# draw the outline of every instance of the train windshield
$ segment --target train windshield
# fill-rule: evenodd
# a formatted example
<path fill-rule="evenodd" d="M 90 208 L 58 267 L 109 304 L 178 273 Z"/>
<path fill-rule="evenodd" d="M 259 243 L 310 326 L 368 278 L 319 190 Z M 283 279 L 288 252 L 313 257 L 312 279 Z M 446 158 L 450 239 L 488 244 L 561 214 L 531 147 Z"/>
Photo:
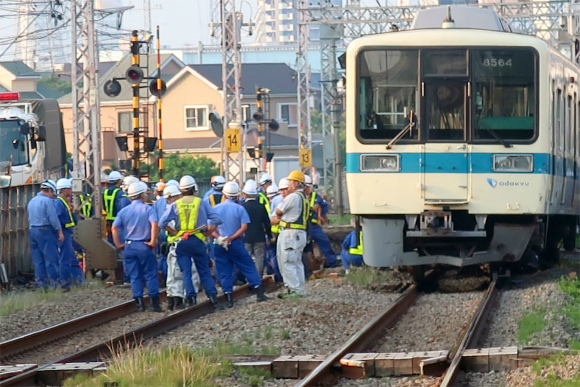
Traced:
<path fill-rule="evenodd" d="M 358 137 L 362 140 L 389 142 L 406 128 L 411 120 L 416 124 L 396 142 L 497 142 L 507 144 L 513 141 L 528 141 L 534 138 L 536 131 L 537 90 L 536 85 L 536 59 L 533 49 L 509 48 L 502 49 L 490 48 L 428 48 L 415 50 L 383 49 L 365 50 L 358 55 L 357 75 L 357 125 Z"/>
<path fill-rule="evenodd" d="M 474 108 L 473 133 L 474 138 L 483 140 L 498 137 L 505 140 L 528 140 L 534 137 L 536 101 L 535 82 L 535 63 L 533 51 L 527 50 L 505 50 L 492 49 L 488 50 L 472 50 Z"/>
<path fill-rule="evenodd" d="M 365 139 L 392 139 L 409 124 L 410 119 L 417 114 L 418 56 L 418 51 L 393 50 L 381 51 L 365 51 L 360 57 L 358 70 L 359 74 L 359 105 L 358 124 L 360 136 Z M 418 130 L 409 130 L 402 140 L 412 138 L 418 139 Z"/>
<path fill-rule="evenodd" d="M 6 164 L 12 161 L 12 165 L 21 165 L 28 164 L 29 161 L 28 156 L 28 140 L 27 135 L 23 135 L 20 131 L 18 121 L 14 120 L 5 120 L 7 121 L 0 120 L 0 164 Z"/>

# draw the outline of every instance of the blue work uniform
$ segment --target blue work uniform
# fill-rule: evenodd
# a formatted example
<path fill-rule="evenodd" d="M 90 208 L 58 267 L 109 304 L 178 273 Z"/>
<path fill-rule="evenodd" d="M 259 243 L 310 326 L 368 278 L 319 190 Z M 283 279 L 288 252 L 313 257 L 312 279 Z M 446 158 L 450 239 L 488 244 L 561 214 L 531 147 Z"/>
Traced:
<path fill-rule="evenodd" d="M 113 222 L 113 226 L 119 229 L 124 236 L 124 265 L 126 272 L 130 280 L 133 297 L 143 297 L 143 279 L 147 287 L 149 297 L 155 297 L 159 296 L 159 285 L 157 273 L 157 264 L 155 255 L 151 247 L 144 243 L 151 241 L 151 224 L 158 220 L 153 208 L 144 203 L 140 200 L 134 200 L 131 204 L 120 210 Z"/>
<path fill-rule="evenodd" d="M 247 280 L 253 289 L 261 285 L 261 280 L 254 263 L 251 257 L 245 247 L 243 240 L 243 235 L 242 235 L 230 243 L 227 250 L 219 245 L 215 245 L 215 257 L 216 267 L 224 293 L 231 293 L 233 290 L 233 277 L 234 265 L 238 268 Z M 243 224 L 250 224 L 250 218 L 245 208 L 229 198 L 226 201 L 215 206 L 213 211 L 224 221 L 217 227 L 218 233 L 222 236 L 230 236 L 240 229 Z"/>
<path fill-rule="evenodd" d="M 360 238 L 360 245 L 357 245 L 356 236 L 355 231 L 351 231 L 345 238 L 342 244 L 342 249 L 341 254 L 342 264 L 345 270 L 349 270 L 350 266 L 363 266 L 362 232 Z"/>
<path fill-rule="evenodd" d="M 59 279 L 58 250 L 58 233 L 62 228 L 56 213 L 53 200 L 40 191 L 28 204 L 27 208 L 29 229 L 29 239 L 32 259 L 35 270 L 35 283 L 36 287 L 45 287 L 56 288 Z"/>
<path fill-rule="evenodd" d="M 330 266 L 333 267 L 337 266 L 337 260 L 336 255 L 332 248 L 330 241 L 328 237 L 323 230 L 318 221 L 316 212 L 312 211 L 310 220 L 309 235 L 316 243 Z M 312 190 L 309 201 L 311 210 L 315 204 L 321 205 L 323 217 L 325 215 L 324 210 L 328 211 L 328 206 L 325 200 L 319 195 Z"/>
<path fill-rule="evenodd" d="M 73 245 L 73 235 L 74 227 L 77 222 L 77 216 L 73 214 L 69 204 L 64 197 L 59 196 L 56 200 L 53 200 L 54 206 L 64 234 L 64 241 L 60 244 L 59 265 L 60 285 L 64 288 L 70 287 L 72 281 L 77 284 L 81 284 L 85 281 L 83 272 L 80 267 Z"/>
<path fill-rule="evenodd" d="M 192 258 L 198 272 L 203 287 L 207 295 L 217 294 L 217 290 L 209 266 L 209 257 L 207 253 L 207 247 L 204 241 L 205 239 L 202 234 L 198 232 L 189 236 L 188 238 L 179 240 L 179 237 L 169 237 L 168 241 L 177 243 L 176 251 L 177 261 L 183 276 L 183 282 L 186 298 L 195 297 L 196 293 L 192 280 Z M 159 223 L 161 228 L 166 227 L 171 221 L 175 221 L 175 230 L 177 230 L 179 235 L 187 231 L 192 231 L 197 228 L 206 225 L 212 226 L 221 223 L 220 219 L 214 212 L 209 204 L 197 197 L 193 196 L 185 196 L 168 206 Z M 197 209 L 197 214 L 195 214 L 195 219 L 192 219 L 193 213 L 190 211 L 183 210 L 181 217 L 179 208 L 183 208 L 193 205 L 194 202 Z M 192 229 L 187 229 L 189 222 L 196 225 Z M 183 217 L 183 222 L 179 219 Z"/>
<path fill-rule="evenodd" d="M 157 263 L 158 271 L 163 272 L 165 278 L 167 274 L 167 267 L 166 256 L 161 253 L 161 245 L 167 241 L 166 234 L 165 230 L 161 229 L 158 236 L 157 243 L 155 254 L 157 259 Z M 165 198 L 160 195 L 152 205 L 157 215 L 157 219 L 161 219 L 161 218 L 167 207 L 167 203 Z"/>
<path fill-rule="evenodd" d="M 204 194 L 203 198 L 204 202 L 210 195 L 218 193 L 222 194 L 221 193 L 221 191 L 218 191 L 212 187 Z"/>

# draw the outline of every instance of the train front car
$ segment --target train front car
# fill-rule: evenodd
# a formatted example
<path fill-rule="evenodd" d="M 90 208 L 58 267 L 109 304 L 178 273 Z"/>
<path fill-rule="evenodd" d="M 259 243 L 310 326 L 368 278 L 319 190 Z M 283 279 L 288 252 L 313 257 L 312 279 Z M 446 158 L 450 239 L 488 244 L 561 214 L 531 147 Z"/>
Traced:
<path fill-rule="evenodd" d="M 490 10 L 473 7 L 455 6 L 450 8 L 434 8 L 419 12 L 410 30 L 363 37 L 352 42 L 347 49 L 346 116 L 347 185 L 351 212 L 358 216 L 363 232 L 364 259 L 368 265 L 382 267 L 388 266 L 441 264 L 463 266 L 492 262 L 516 262 L 523 258 L 535 260 L 549 250 L 554 253 L 555 245 L 577 223 L 580 210 L 580 187 L 578 183 L 578 136 L 574 126 L 578 124 L 578 77 L 576 67 L 541 39 L 509 32 L 509 26 Z"/>

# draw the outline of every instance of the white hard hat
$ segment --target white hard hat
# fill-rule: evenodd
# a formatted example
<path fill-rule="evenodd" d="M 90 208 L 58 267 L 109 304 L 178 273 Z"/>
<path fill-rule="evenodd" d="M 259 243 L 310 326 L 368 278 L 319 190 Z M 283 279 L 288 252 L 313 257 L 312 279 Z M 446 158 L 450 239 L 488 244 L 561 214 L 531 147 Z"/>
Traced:
<path fill-rule="evenodd" d="M 266 183 L 267 182 L 271 182 L 273 181 L 271 175 L 268 173 L 266 172 L 262 174 L 259 180 L 260 185 L 262 185 Z"/>
<path fill-rule="evenodd" d="M 192 176 L 188 175 L 184 175 L 180 180 L 179 184 L 179 188 L 182 192 L 188 190 L 192 188 L 196 189 L 196 182 L 195 180 Z"/>
<path fill-rule="evenodd" d="M 305 180 L 305 184 L 308 185 L 312 185 L 312 180 L 310 176 L 308 175 L 304 175 Z"/>
<path fill-rule="evenodd" d="M 232 181 L 230 181 L 226 183 L 225 184 L 222 191 L 225 196 L 226 194 L 226 197 L 234 197 L 238 195 L 239 193 L 239 186 L 236 182 Z"/>
<path fill-rule="evenodd" d="M 213 188 L 218 189 L 222 189 L 224 186 L 226 182 L 225 178 L 222 176 L 218 175 L 211 177 L 211 184 Z"/>
<path fill-rule="evenodd" d="M 273 184 L 269 186 L 266 191 L 267 195 L 267 197 L 271 198 L 272 197 L 279 193 L 279 189 L 277 185 L 275 183 L 271 183 Z"/>
<path fill-rule="evenodd" d="M 289 187 L 289 181 L 285 178 L 284 178 L 279 181 L 279 188 L 280 190 L 284 189 L 288 189 Z"/>
<path fill-rule="evenodd" d="M 122 179 L 122 176 L 120 172 L 116 171 L 112 171 L 108 176 L 108 181 L 109 183 L 116 182 Z"/>
<path fill-rule="evenodd" d="M 139 181 L 140 180 L 136 177 L 131 175 L 129 176 L 125 176 L 127 177 L 123 178 L 122 187 L 124 191 L 127 191 L 130 185 Z"/>
<path fill-rule="evenodd" d="M 163 191 L 163 197 L 167 199 L 167 198 L 177 196 L 181 194 L 179 188 L 173 185 L 166 185 L 166 186 Z"/>
<path fill-rule="evenodd" d="M 54 192 L 56 193 L 57 189 L 56 187 L 56 183 L 51 179 L 47 179 L 41 183 L 41 188 L 46 188 L 50 189 Z"/>
<path fill-rule="evenodd" d="M 148 189 L 146 183 L 139 181 L 131 184 L 128 189 L 128 195 L 131 199 L 147 192 Z"/>
<path fill-rule="evenodd" d="M 252 179 L 248 179 L 244 185 L 242 192 L 249 195 L 257 195 L 257 183 Z"/>
<path fill-rule="evenodd" d="M 72 184 L 70 179 L 62 178 L 57 181 L 56 186 L 57 190 L 72 188 Z"/>
<path fill-rule="evenodd" d="M 173 179 L 169 180 L 166 184 L 166 186 L 171 185 L 175 186 L 175 187 L 179 188 L 179 182 L 176 180 Z"/>

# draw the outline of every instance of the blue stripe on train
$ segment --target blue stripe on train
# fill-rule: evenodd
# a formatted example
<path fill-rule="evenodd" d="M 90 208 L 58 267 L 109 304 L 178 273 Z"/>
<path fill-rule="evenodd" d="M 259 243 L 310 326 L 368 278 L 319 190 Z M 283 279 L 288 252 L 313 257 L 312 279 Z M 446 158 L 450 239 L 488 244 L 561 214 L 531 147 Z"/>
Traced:
<path fill-rule="evenodd" d="M 395 154 L 400 156 L 400 169 L 399 173 L 473 173 L 497 173 L 492 170 L 493 154 L 500 154 L 498 153 L 430 153 L 426 154 L 420 153 L 383 153 L 391 155 Z M 522 172 L 520 173 L 550 174 L 554 173 L 563 176 L 563 165 L 552 173 L 552 166 L 563 164 L 563 159 L 544 153 L 533 153 L 534 163 L 534 168 L 532 172 Z M 360 161 L 362 153 L 348 153 L 346 156 L 346 173 L 377 173 L 382 171 L 360 171 Z M 573 164 L 572 160 L 566 160 L 566 165 Z M 531 153 L 520 153 L 523 155 L 527 155 Z M 374 155 L 379 153 L 368 153 Z M 576 168 L 575 164 L 572 171 Z"/>

